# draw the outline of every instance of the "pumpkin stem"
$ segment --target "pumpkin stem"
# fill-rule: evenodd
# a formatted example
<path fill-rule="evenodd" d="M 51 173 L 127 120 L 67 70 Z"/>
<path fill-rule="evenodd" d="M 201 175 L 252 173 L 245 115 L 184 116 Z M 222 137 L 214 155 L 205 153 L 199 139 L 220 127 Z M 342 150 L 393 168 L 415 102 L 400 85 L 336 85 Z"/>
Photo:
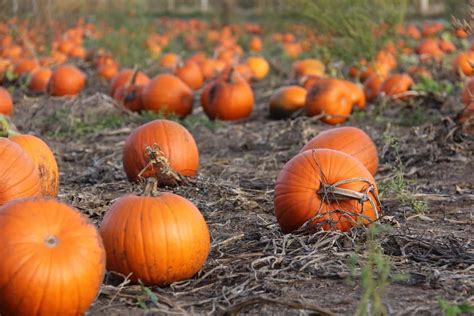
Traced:
<path fill-rule="evenodd" d="M 147 177 L 146 181 L 143 194 L 145 196 L 154 196 L 155 192 L 157 192 L 157 188 L 158 182 L 156 178 L 152 177 L 148 178 Z"/>
<path fill-rule="evenodd" d="M 137 177 L 141 179 L 143 174 L 149 170 L 156 171 L 156 174 L 154 175 L 158 181 L 162 180 L 163 182 L 176 184 L 183 180 L 181 176 L 177 172 L 173 170 L 168 160 L 164 154 L 158 146 L 155 144 L 152 146 L 147 145 L 145 148 L 146 153 L 149 157 L 149 161 L 145 167 L 141 170 Z"/>
<path fill-rule="evenodd" d="M 133 69 L 131 77 L 129 79 L 125 85 L 126 89 L 127 88 L 131 85 L 135 84 L 136 79 L 138 74 L 138 67 L 136 64 Z"/>

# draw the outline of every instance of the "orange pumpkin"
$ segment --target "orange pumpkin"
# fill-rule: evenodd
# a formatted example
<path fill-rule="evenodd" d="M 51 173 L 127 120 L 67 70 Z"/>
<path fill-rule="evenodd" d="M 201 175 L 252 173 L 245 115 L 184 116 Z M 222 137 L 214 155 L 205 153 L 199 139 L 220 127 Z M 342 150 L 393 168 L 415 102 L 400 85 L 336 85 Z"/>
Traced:
<path fill-rule="evenodd" d="M 193 90 L 197 90 L 201 88 L 204 82 L 204 77 L 200 68 L 195 62 L 191 61 L 187 61 L 181 66 L 176 68 L 175 75 L 185 83 Z"/>
<path fill-rule="evenodd" d="M 461 114 L 458 119 L 460 123 L 464 123 L 472 118 L 474 118 L 474 102 L 472 102 L 466 106 Z"/>
<path fill-rule="evenodd" d="M 324 115 L 321 119 L 325 123 L 333 125 L 345 122 L 351 114 L 353 104 L 351 95 L 346 91 L 347 87 L 343 81 L 335 79 L 326 79 L 311 87 L 307 95 L 305 105 L 307 116 Z"/>
<path fill-rule="evenodd" d="M 14 66 L 13 71 L 16 76 L 19 77 L 22 75 L 31 73 L 31 72 L 39 67 L 37 60 L 33 59 L 20 59 Z"/>
<path fill-rule="evenodd" d="M 421 55 L 422 60 L 433 58 L 438 60 L 444 57 L 444 52 L 440 49 L 439 45 L 439 41 L 435 39 L 426 39 L 426 40 L 420 43 L 416 49 L 416 53 L 420 55 Z"/>
<path fill-rule="evenodd" d="M 0 87 L 0 114 L 2 115 L 6 115 L 8 116 L 12 114 L 13 110 L 13 101 L 9 91 L 2 87 Z"/>
<path fill-rule="evenodd" d="M 313 138 L 302 148 L 300 152 L 315 149 L 331 149 L 340 151 L 348 154 L 359 160 L 368 170 L 372 175 L 376 174 L 378 166 L 378 155 L 376 146 L 370 137 L 361 129 L 354 127 L 341 127 L 337 128 L 334 128 L 321 132 Z"/>
<path fill-rule="evenodd" d="M 348 231 L 353 227 L 369 224 L 379 218 L 381 210 L 378 200 L 378 190 L 374 179 L 368 170 L 355 158 L 345 153 L 329 149 L 316 149 L 302 152 L 285 164 L 276 181 L 274 197 L 274 207 L 277 220 L 283 232 L 287 233 L 310 226 L 319 225 L 325 230 L 333 230 Z"/>
<path fill-rule="evenodd" d="M 144 87 L 143 85 L 136 85 L 132 84 L 127 86 L 128 85 L 121 86 L 117 89 L 115 91 L 113 98 L 118 101 L 127 109 L 134 112 L 138 112 L 143 110 L 143 105 L 142 94 Z"/>
<path fill-rule="evenodd" d="M 130 274 L 133 282 L 140 280 L 147 285 L 165 285 L 190 278 L 202 268 L 208 256 L 210 249 L 210 236 L 207 225 L 202 215 L 192 202 L 175 194 L 162 192 L 157 197 L 128 195 L 117 200 L 106 214 L 101 224 L 100 231 L 107 254 L 107 269 L 126 275 Z"/>
<path fill-rule="evenodd" d="M 118 66 L 114 63 L 108 63 L 106 64 L 101 65 L 97 68 L 97 72 L 98 76 L 108 81 L 112 80 L 117 74 L 118 72 Z"/>
<path fill-rule="evenodd" d="M 39 176 L 36 171 L 35 166 L 32 160 L 24 150 L 17 144 L 6 138 L 0 138 L 0 161 L 2 162 L 0 165 L 0 205 L 2 205 L 13 200 L 26 197 L 38 196 L 41 192 L 41 184 Z"/>
<path fill-rule="evenodd" d="M 371 101 L 375 99 L 379 93 L 381 87 L 383 82 L 384 82 L 385 78 L 376 74 L 373 74 L 367 78 L 364 82 L 364 93 L 366 97 L 366 100 Z"/>
<path fill-rule="evenodd" d="M 173 53 L 164 54 L 160 61 L 160 64 L 163 68 L 171 70 L 177 69 L 176 68 L 180 59 L 179 56 Z"/>
<path fill-rule="evenodd" d="M 206 59 L 206 60 L 199 64 L 202 72 L 205 79 L 206 80 L 213 78 L 225 69 L 226 65 L 223 61 L 216 59 Z"/>
<path fill-rule="evenodd" d="M 423 25 L 422 30 L 423 35 L 426 36 L 426 37 L 435 35 L 440 32 L 444 29 L 444 25 L 442 23 L 438 22 L 433 22 L 431 23 L 430 23 Z"/>
<path fill-rule="evenodd" d="M 110 87 L 109 92 L 110 96 L 113 96 L 115 94 L 115 90 L 122 86 L 126 85 L 131 80 L 134 73 L 133 69 L 126 68 L 117 73 L 112 79 L 110 83 Z M 139 85 L 144 85 L 148 84 L 150 80 L 148 76 L 139 70 L 136 75 L 136 77 L 134 81 L 134 84 Z"/>
<path fill-rule="evenodd" d="M 144 88 L 142 92 L 143 109 L 167 115 L 171 113 L 183 118 L 190 114 L 192 112 L 193 100 L 193 94 L 191 89 L 182 81 L 176 76 L 169 74 L 161 74 L 152 79 Z"/>
<path fill-rule="evenodd" d="M 223 73 L 206 90 L 208 94 L 207 99 L 207 105 L 202 104 L 204 110 L 210 119 L 231 120 L 236 120 L 248 117 L 252 112 L 254 104 L 254 97 L 252 89 L 245 79 L 232 69 L 229 69 Z"/>
<path fill-rule="evenodd" d="M 0 260 L 0 314 L 5 315 L 83 315 L 98 295 L 105 272 L 105 253 L 99 233 L 93 224 L 76 209 L 52 199 L 34 198 L 13 201 L 0 208 L 0 241 L 2 245 L 0 255 L 4 259 Z"/>
<path fill-rule="evenodd" d="M 394 98 L 400 98 L 400 94 L 404 93 L 404 92 L 408 91 L 413 84 L 413 79 L 409 75 L 405 74 L 395 74 L 391 76 L 386 80 L 385 80 L 381 87 L 381 92 L 384 92 L 388 96 Z"/>
<path fill-rule="evenodd" d="M 314 75 L 315 76 L 323 76 L 325 71 L 325 66 L 323 63 L 316 59 L 306 59 L 294 62 L 292 67 L 293 69 L 294 74 L 299 77 L 306 76 Z"/>
<path fill-rule="evenodd" d="M 263 48 L 263 44 L 261 38 L 257 36 L 255 36 L 251 38 L 249 45 L 250 50 L 254 52 L 261 52 Z"/>
<path fill-rule="evenodd" d="M 458 73 L 462 73 L 467 76 L 470 76 L 474 75 L 474 51 L 465 51 L 467 52 L 462 52 L 457 55 L 453 62 L 453 69 L 458 75 Z"/>
<path fill-rule="evenodd" d="M 286 87 L 282 87 L 275 91 L 271 97 L 269 102 L 270 116 L 274 118 L 279 119 L 289 117 L 293 113 L 298 110 L 304 108 L 307 93 L 307 89 L 297 86 L 288 86 Z"/>
<path fill-rule="evenodd" d="M 454 31 L 454 35 L 458 38 L 463 39 L 468 37 L 470 35 L 462 28 L 456 28 Z"/>
<path fill-rule="evenodd" d="M 73 65 L 59 65 L 53 72 L 49 81 L 48 89 L 48 93 L 53 96 L 73 96 L 78 94 L 85 87 L 86 81 L 86 75 L 79 69 Z"/>
<path fill-rule="evenodd" d="M 48 85 L 50 79 L 52 75 L 52 73 L 51 69 L 42 67 L 43 68 L 38 68 L 32 72 L 31 77 L 28 84 L 28 88 L 32 91 L 37 92 L 46 92 Z"/>
<path fill-rule="evenodd" d="M 250 68 L 254 78 L 257 80 L 262 80 L 268 75 L 270 68 L 270 66 L 266 59 L 262 57 L 249 57 L 246 62 L 246 63 Z"/>
<path fill-rule="evenodd" d="M 442 40 L 439 41 L 439 47 L 443 52 L 447 53 L 451 53 L 456 51 L 456 47 L 451 41 L 442 39 Z"/>
<path fill-rule="evenodd" d="M 29 155 L 33 162 L 41 182 L 41 192 L 43 196 L 49 196 L 53 197 L 57 196 L 59 185 L 59 172 L 56 160 L 51 150 L 47 144 L 39 138 L 32 135 L 15 135 L 8 138 L 12 141 L 20 145 L 25 152 Z"/>
<path fill-rule="evenodd" d="M 133 182 L 138 181 L 140 172 L 142 172 L 142 177 L 156 177 L 160 184 L 168 184 L 176 182 L 170 172 L 178 174 L 182 176 L 191 177 L 196 175 L 199 165 L 199 154 L 198 149 L 193 137 L 184 127 L 177 123 L 167 120 L 156 120 L 145 124 L 133 130 L 126 141 L 123 152 L 123 164 L 125 172 L 129 180 Z M 154 162 L 153 155 L 157 157 L 156 162 Z M 147 149 L 148 145 L 153 151 Z"/>
<path fill-rule="evenodd" d="M 346 84 L 347 89 L 346 87 L 348 93 L 351 98 L 352 105 L 360 109 L 365 109 L 366 105 L 366 100 L 365 95 L 363 89 L 356 84 L 352 82 L 345 80 L 342 81 Z"/>

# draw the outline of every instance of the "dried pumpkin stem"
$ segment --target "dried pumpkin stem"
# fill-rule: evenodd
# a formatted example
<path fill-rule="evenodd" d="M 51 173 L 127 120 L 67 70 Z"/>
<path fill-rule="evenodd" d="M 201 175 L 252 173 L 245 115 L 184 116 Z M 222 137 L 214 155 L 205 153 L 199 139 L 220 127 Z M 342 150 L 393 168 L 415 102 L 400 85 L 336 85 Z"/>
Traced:
<path fill-rule="evenodd" d="M 157 192 L 158 182 L 156 178 L 150 177 L 152 178 L 147 178 L 144 189 L 143 195 L 146 196 L 155 196 L 153 195 Z"/>
<path fill-rule="evenodd" d="M 155 176 L 158 181 L 161 179 L 165 179 L 175 183 L 181 182 L 182 178 L 177 172 L 173 170 L 168 160 L 164 154 L 158 146 L 155 144 L 152 146 L 147 145 L 145 148 L 146 153 L 149 157 L 149 161 L 145 167 L 138 173 L 138 178 L 142 179 L 142 175 L 151 168 L 155 168 L 156 166 L 157 171 Z"/>

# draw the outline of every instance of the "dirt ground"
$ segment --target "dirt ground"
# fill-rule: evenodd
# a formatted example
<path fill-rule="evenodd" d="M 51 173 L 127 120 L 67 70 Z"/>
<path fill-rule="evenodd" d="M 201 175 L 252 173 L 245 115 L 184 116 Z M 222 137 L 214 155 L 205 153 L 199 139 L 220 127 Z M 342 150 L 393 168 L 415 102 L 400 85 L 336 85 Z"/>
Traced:
<path fill-rule="evenodd" d="M 203 313 L 234 314 L 239 312 L 253 314 L 355 314 L 363 290 L 359 278 L 366 254 L 365 230 L 359 229 L 346 234 L 320 231 L 297 235 L 283 235 L 277 225 L 273 210 L 273 189 L 276 176 L 285 163 L 312 137 L 329 126 L 306 117 L 277 121 L 267 118 L 266 100 L 274 87 L 269 84 L 257 84 L 255 89 L 257 98 L 256 109 L 250 119 L 234 123 L 209 123 L 196 102 L 193 116 L 185 122 L 198 144 L 201 162 L 199 176 L 181 187 L 165 188 L 189 199 L 197 205 L 206 219 L 212 235 L 212 251 L 202 271 L 192 279 L 160 288 L 153 287 L 155 301 L 138 285 L 127 284 L 121 276 L 108 274 L 98 299 L 91 308 L 90 315 L 121 315 Z M 409 119 L 415 111 L 413 106 L 389 102 L 380 114 L 378 106 L 370 106 L 366 112 L 357 114 L 346 124 L 362 128 L 375 140 L 379 151 L 380 167 L 376 179 L 382 192 L 381 199 L 385 216 L 382 223 L 392 228 L 376 236 L 391 267 L 392 283 L 386 288 L 383 301 L 388 312 L 395 315 L 436 315 L 441 313 L 438 300 L 474 303 L 474 258 L 473 235 L 474 191 L 474 139 L 466 136 L 453 120 L 459 106 L 454 99 L 442 102 L 428 96 L 418 98 L 413 103 L 427 118 L 416 126 L 404 126 L 400 118 Z M 15 93 L 16 110 L 13 120 L 19 131 L 42 135 L 55 152 L 61 170 L 59 199 L 72 204 L 98 224 L 114 200 L 129 192 L 141 192 L 141 187 L 127 182 L 122 166 L 122 149 L 125 139 L 132 129 L 142 123 L 144 118 L 120 111 L 106 95 L 107 88 L 104 83 L 94 82 L 76 99 L 53 98 Z M 409 203 L 401 201 L 387 184 L 396 176 L 397 156 L 402 162 L 409 195 L 427 203 L 425 211 L 418 214 Z M 97 127 L 97 117 L 120 118 L 118 125 Z M 348 264 L 355 253 L 358 259 L 354 265 Z M 147 305 L 146 310 L 139 306 L 140 301 Z"/>

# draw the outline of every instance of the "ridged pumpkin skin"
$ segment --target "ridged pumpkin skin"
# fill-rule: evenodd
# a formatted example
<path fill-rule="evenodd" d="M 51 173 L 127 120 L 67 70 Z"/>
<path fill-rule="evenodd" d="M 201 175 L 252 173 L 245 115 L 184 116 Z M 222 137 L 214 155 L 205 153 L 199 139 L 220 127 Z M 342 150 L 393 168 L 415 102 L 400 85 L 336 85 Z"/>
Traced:
<path fill-rule="evenodd" d="M 17 144 L 6 138 L 0 138 L 0 206 L 10 201 L 21 198 L 37 196 L 41 195 L 41 182 L 35 168 L 35 166 L 32 160 L 24 150 Z"/>
<path fill-rule="evenodd" d="M 6 115 L 8 116 L 12 114 L 13 110 L 13 102 L 12 98 L 10 94 L 5 88 L 1 87 L 0 88 L 0 114 Z"/>
<path fill-rule="evenodd" d="M 133 182 L 138 181 L 138 175 L 143 168 L 149 163 L 149 157 L 145 149 L 147 145 L 151 147 L 156 144 L 163 153 L 165 157 L 168 161 L 172 169 L 182 176 L 195 176 L 199 166 L 199 154 L 198 149 L 193 137 L 184 127 L 177 123 L 167 120 L 156 120 L 145 124 L 133 130 L 125 142 L 123 153 L 123 164 L 125 172 L 129 180 Z M 147 172 L 143 173 L 143 177 L 155 176 L 160 170 L 152 166 Z"/>
<path fill-rule="evenodd" d="M 0 207 L 0 242 L 2 246 L 0 250 L 0 311 L 1 315 L 83 315 L 97 297 L 105 272 L 105 253 L 98 230 L 78 210 L 52 199 L 34 198 L 14 201 Z"/>
<path fill-rule="evenodd" d="M 334 230 L 347 231 L 358 224 L 367 224 L 378 218 L 379 204 L 374 208 L 369 201 L 361 203 L 351 199 L 329 199 L 319 194 L 322 182 L 330 185 L 343 180 L 360 177 L 368 180 L 375 188 L 373 192 L 369 192 L 368 196 L 375 199 L 378 192 L 374 179 L 367 169 L 354 157 L 339 151 L 327 149 L 317 149 L 303 152 L 291 159 L 283 168 L 276 181 L 274 197 L 274 205 L 276 217 L 281 228 L 284 233 L 289 233 L 299 228 L 308 221 L 313 218 L 311 225 L 320 224 L 324 230 Z M 338 187 L 364 193 L 369 185 L 361 180 L 341 185 Z"/>
<path fill-rule="evenodd" d="M 53 197 L 57 196 L 59 188 L 59 172 L 57 163 L 53 153 L 47 144 L 39 138 L 32 135 L 16 135 L 9 138 L 12 141 L 21 146 L 24 151 L 28 154 L 33 161 L 41 182 L 41 192 L 43 196 L 49 196 Z"/>
<path fill-rule="evenodd" d="M 186 117 L 187 115 L 191 114 L 193 105 L 193 94 L 191 88 L 188 86 L 176 76 L 168 74 L 161 74 L 152 79 L 145 87 L 142 92 L 143 109 L 164 114 L 174 114 L 182 118 Z"/>
<path fill-rule="evenodd" d="M 247 118 L 252 112 L 254 104 L 254 97 L 252 89 L 245 79 L 240 76 L 237 72 L 231 70 L 220 75 L 213 83 L 208 92 L 208 105 L 205 107 L 203 103 L 203 108 L 210 119 L 231 120 L 237 120 Z"/>
<path fill-rule="evenodd" d="M 343 81 L 335 79 L 325 79 L 312 86 L 307 95 L 305 105 L 307 116 L 313 116 L 323 114 L 327 115 L 321 119 L 325 123 L 333 125 L 345 122 L 351 114 L 353 103 L 350 93 L 346 90 L 347 86 Z"/>
<path fill-rule="evenodd" d="M 45 92 L 47 89 L 49 81 L 52 75 L 52 71 L 51 69 L 42 67 L 37 69 L 32 72 L 30 80 L 28 84 L 28 88 L 32 91 L 37 92 Z"/>
<path fill-rule="evenodd" d="M 339 127 L 327 130 L 320 133 L 309 141 L 301 150 L 300 152 L 315 149 L 329 149 L 341 151 L 354 157 L 360 161 L 368 170 L 372 175 L 376 174 L 378 166 L 378 155 L 376 146 L 370 137 L 361 129 L 353 127 Z"/>
<path fill-rule="evenodd" d="M 134 195 L 127 195 L 115 202 L 105 216 L 101 224 L 100 231 L 107 254 L 107 269 L 126 275 L 132 273 L 131 280 L 135 282 L 139 279 L 147 285 L 164 285 L 190 278 L 202 268 L 208 256 L 210 249 L 210 236 L 207 225 L 201 213 L 191 202 L 177 195 L 170 193 L 161 193 L 156 197 L 141 197 Z"/>
<path fill-rule="evenodd" d="M 197 90 L 202 87 L 204 81 L 204 77 L 200 68 L 195 62 L 191 61 L 187 61 L 183 66 L 176 69 L 175 75 L 179 78 L 185 83 L 193 90 Z"/>
<path fill-rule="evenodd" d="M 304 108 L 307 92 L 305 88 L 298 86 L 288 86 L 279 88 L 270 98 L 269 104 L 270 116 L 277 119 L 289 117 L 293 113 L 298 110 Z"/>
<path fill-rule="evenodd" d="M 115 90 L 122 86 L 126 84 L 130 81 L 134 71 L 131 69 L 123 69 L 114 76 L 111 80 L 109 92 L 110 96 L 114 96 Z M 145 85 L 149 83 L 150 81 L 149 77 L 147 75 L 140 71 L 138 71 L 135 80 L 136 81 L 132 84 L 141 85 Z"/>
<path fill-rule="evenodd" d="M 49 94 L 53 96 L 73 96 L 78 94 L 85 87 L 86 81 L 86 76 L 80 69 L 75 66 L 71 65 L 59 65 L 53 72 L 49 81 L 48 90 Z"/>

